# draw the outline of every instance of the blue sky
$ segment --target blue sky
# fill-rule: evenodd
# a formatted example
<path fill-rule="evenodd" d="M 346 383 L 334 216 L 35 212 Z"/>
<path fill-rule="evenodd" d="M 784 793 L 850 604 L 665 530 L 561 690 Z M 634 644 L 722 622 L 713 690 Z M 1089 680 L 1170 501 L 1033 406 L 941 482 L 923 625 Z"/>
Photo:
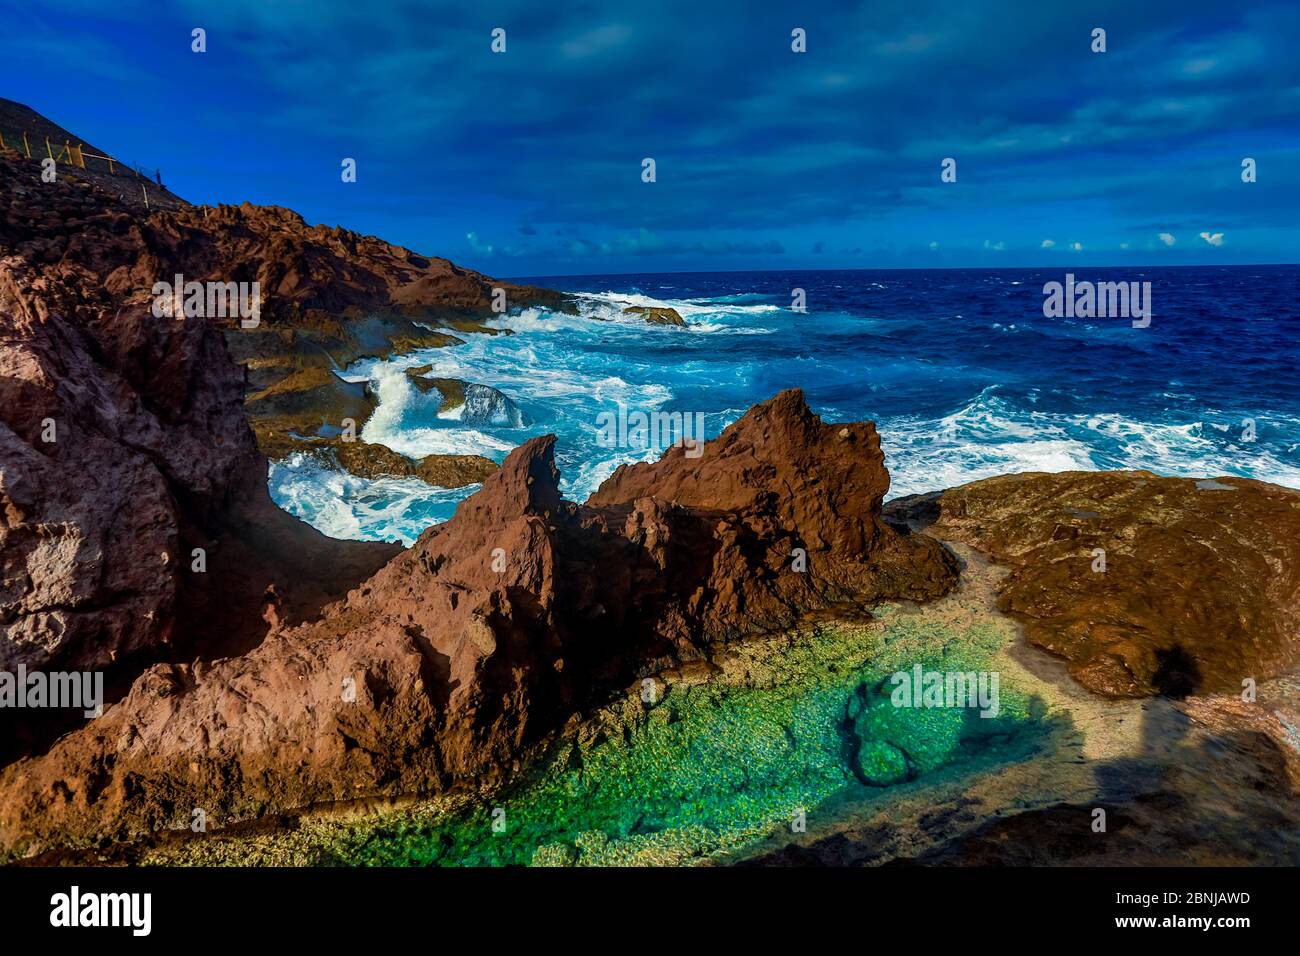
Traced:
<path fill-rule="evenodd" d="M 1293 2 L 1026 2 L 716 3 L 709 0 L 547 4 L 482 0 L 460 4 L 259 0 L 211 2 L 0 0 L 0 94 L 25 103 L 119 157 L 161 168 L 165 183 L 190 201 L 271 203 L 501 276 L 708 270 L 1300 262 L 1300 6 Z M 1241 183 L 1242 158 L 1258 161 L 1258 183 Z M 358 182 L 340 181 L 342 158 L 357 159 Z M 957 183 L 939 181 L 943 158 L 957 159 Z M 191 53 L 192 28 L 207 30 L 207 53 Z M 791 29 L 806 29 L 807 53 L 791 52 Z M 1107 30 L 1107 53 L 1090 51 L 1095 27 Z M 491 52 L 491 30 L 506 29 L 506 53 Z M 644 157 L 656 159 L 657 182 L 640 180 Z"/>

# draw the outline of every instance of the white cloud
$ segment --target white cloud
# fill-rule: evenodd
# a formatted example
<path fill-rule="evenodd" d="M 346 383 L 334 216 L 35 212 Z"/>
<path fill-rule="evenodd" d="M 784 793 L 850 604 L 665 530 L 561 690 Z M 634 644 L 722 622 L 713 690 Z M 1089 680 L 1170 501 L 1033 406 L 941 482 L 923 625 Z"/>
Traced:
<path fill-rule="evenodd" d="M 1127 242 L 1121 242 L 1118 247 L 1122 250 L 1128 250 L 1131 245 Z"/>
<path fill-rule="evenodd" d="M 1224 233 L 1217 233 L 1202 232 L 1198 235 L 1210 245 L 1217 247 L 1223 245 Z"/>
<path fill-rule="evenodd" d="M 1001 251 L 1005 249 L 1005 244 L 1002 240 L 995 243 L 986 239 L 983 244 L 984 250 Z"/>
<path fill-rule="evenodd" d="M 1052 248 L 1055 244 L 1054 240 L 1048 239 L 1044 239 L 1041 244 L 1041 248 L 1046 249 Z"/>
<path fill-rule="evenodd" d="M 1069 247 L 1071 251 L 1079 252 L 1083 250 L 1083 243 L 1076 241 L 1070 243 Z"/>
<path fill-rule="evenodd" d="M 939 247 L 939 243 L 936 241 L 931 241 L 929 244 L 929 248 L 932 250 L 937 250 Z"/>
<path fill-rule="evenodd" d="M 623 23 L 598 27 L 565 42 L 561 48 L 563 55 L 569 59 L 582 59 L 602 55 L 616 50 L 625 45 L 633 35 L 631 28 Z"/>
<path fill-rule="evenodd" d="M 1176 241 L 1175 237 L 1170 233 L 1166 232 L 1159 233 L 1159 238 L 1162 243 L 1167 246 L 1173 246 Z"/>

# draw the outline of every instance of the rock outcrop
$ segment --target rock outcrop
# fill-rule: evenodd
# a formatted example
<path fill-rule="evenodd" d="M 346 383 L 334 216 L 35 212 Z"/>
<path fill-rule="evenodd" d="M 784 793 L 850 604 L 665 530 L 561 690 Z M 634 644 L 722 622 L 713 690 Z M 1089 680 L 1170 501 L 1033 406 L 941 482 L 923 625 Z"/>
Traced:
<path fill-rule="evenodd" d="M 0 652 L 0 669 L 106 670 L 111 702 L 151 662 L 203 660 L 246 652 L 275 627 L 309 619 L 399 552 L 398 546 L 333 541 L 279 510 L 266 494 L 266 463 L 247 421 L 249 411 L 269 440 L 294 428 L 317 434 L 336 417 L 359 416 L 358 429 L 374 404 L 362 390 L 339 379 L 333 368 L 358 356 L 461 341 L 429 324 L 476 332 L 489 311 L 492 279 L 344 230 L 308 226 L 293 213 L 270 207 L 183 208 L 147 214 L 86 181 L 41 182 L 38 169 L 9 151 L 0 153 Z M 263 293 L 257 328 L 243 329 L 238 318 L 155 316 L 152 286 L 177 274 L 189 281 L 258 282 Z M 453 484 L 482 480 L 496 465 L 472 455 L 411 462 L 377 445 L 357 457 L 356 467 Z M 43 747 L 67 726 L 50 714 L 0 712 L 0 760 Z M 519 301 L 549 300 L 549 292 L 504 286 Z"/>
<path fill-rule="evenodd" d="M 683 327 L 687 324 L 675 308 L 667 307 L 633 306 L 623 310 L 625 314 L 640 315 L 648 324 L 669 325 Z"/>
<path fill-rule="evenodd" d="M 889 516 L 944 539 L 967 542 L 1013 570 L 1000 595 L 1000 608 L 1022 621 L 1028 641 L 1068 660 L 1071 674 L 1087 688 L 1104 695 L 1131 696 L 1240 693 L 1247 678 L 1259 683 L 1292 670 L 1300 660 L 1300 492 L 1244 478 L 1193 479 L 1163 478 L 1148 472 L 1025 474 L 988 479 L 943 492 L 890 502 Z"/>
<path fill-rule="evenodd" d="M 763 628 L 787 627 L 803 614 L 841 603 L 938 596 L 955 582 L 956 562 L 932 538 L 898 533 L 880 521 L 880 502 L 889 482 L 872 424 L 826 425 L 808 410 L 799 392 L 786 392 L 755 408 L 692 459 L 673 449 L 660 463 L 621 470 L 583 507 L 560 499 L 551 437 L 533 439 L 518 448 L 447 523 L 435 527 L 313 623 L 280 626 L 259 646 L 241 657 L 205 664 L 162 664 L 143 674 L 122 702 L 36 759 L 23 761 L 0 772 L 0 832 L 9 851 L 181 825 L 200 807 L 215 824 L 312 804 L 369 796 L 435 792 L 470 780 L 480 785 L 503 778 L 520 755 L 582 708 L 664 662 L 698 660 L 718 641 Z"/>
<path fill-rule="evenodd" d="M 520 408 L 502 392 L 492 387 L 459 379 L 426 376 L 432 365 L 406 369 L 406 375 L 414 387 L 423 394 L 435 394 L 440 401 L 437 414 L 454 418 L 466 424 L 503 426 L 514 428 L 526 427 L 530 422 Z"/>
<path fill-rule="evenodd" d="M 362 389 L 332 374 L 355 360 L 464 343 L 457 334 L 499 334 L 502 330 L 482 324 L 493 312 L 494 288 L 505 291 L 507 306 L 561 306 L 568 298 L 552 291 L 500 282 L 454 264 L 343 229 L 308 225 L 297 213 L 278 207 L 181 205 L 149 215 L 86 181 L 41 182 L 39 168 L 11 150 L 0 153 L 0 202 L 7 208 L 0 226 L 0 250 L 24 263 L 23 282 L 48 310 L 109 337 L 122 314 L 152 312 L 154 284 L 183 276 L 185 282 L 257 283 L 261 294 L 256 326 L 245 328 L 237 315 L 210 316 L 203 320 L 225 332 L 229 354 L 246 369 L 248 415 L 266 452 L 281 448 L 292 436 L 332 438 L 350 417 L 360 431 L 375 405 Z M 424 466 L 425 471 L 455 472 L 455 462 Z"/>
<path fill-rule="evenodd" d="M 259 454 L 243 413 L 244 375 L 229 359 L 221 331 L 203 322 L 155 318 L 149 309 L 123 305 L 106 312 L 69 291 L 83 277 L 72 256 L 105 257 L 105 249 L 81 245 L 83 235 L 135 228 L 129 215 L 106 210 L 79 186 L 49 183 L 52 211 L 42 214 L 43 229 L 61 236 L 6 244 L 0 262 L 0 669 L 103 670 L 112 694 L 149 662 L 243 652 L 261 640 L 274 620 L 300 621 L 378 569 L 398 548 L 334 541 L 280 511 L 267 495 L 265 459 Z M 42 744 L 63 728 L 57 714 L 0 711 L 0 760 Z M 27 212 L 14 200 L 0 231 L 16 230 Z M 5 178 L 4 190 L 22 187 Z"/>

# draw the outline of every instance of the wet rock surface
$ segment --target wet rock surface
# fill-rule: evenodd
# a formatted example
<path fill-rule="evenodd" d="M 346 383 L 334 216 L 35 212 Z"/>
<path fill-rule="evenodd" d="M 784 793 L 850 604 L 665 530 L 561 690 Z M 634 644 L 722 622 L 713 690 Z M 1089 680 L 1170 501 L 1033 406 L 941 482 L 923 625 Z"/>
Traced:
<path fill-rule="evenodd" d="M 676 309 L 670 307 L 654 306 L 631 306 L 623 310 L 625 314 L 641 316 L 649 324 L 678 326 L 683 327 L 687 324 Z"/>

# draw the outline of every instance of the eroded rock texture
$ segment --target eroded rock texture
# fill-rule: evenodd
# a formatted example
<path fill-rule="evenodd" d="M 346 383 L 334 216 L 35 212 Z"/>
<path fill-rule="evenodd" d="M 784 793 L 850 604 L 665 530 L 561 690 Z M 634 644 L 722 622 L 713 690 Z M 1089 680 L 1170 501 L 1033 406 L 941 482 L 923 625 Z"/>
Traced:
<path fill-rule="evenodd" d="M 577 710 L 664 661 L 698 659 L 712 641 L 795 622 L 801 614 L 840 602 L 939 596 L 955 582 L 956 563 L 936 542 L 922 535 L 903 535 L 881 523 L 880 500 L 889 483 L 872 424 L 825 425 L 793 390 L 755 408 L 693 459 L 677 448 L 657 464 L 621 470 L 583 507 L 560 499 L 551 437 L 535 438 L 517 449 L 446 524 L 435 527 L 315 622 L 280 628 L 248 655 L 211 664 L 155 666 L 137 681 L 124 701 L 35 760 L 21 762 L 0 773 L 0 829 L 10 850 L 33 849 L 51 840 L 127 834 L 183 823 L 201 806 L 215 822 L 359 796 L 439 791 L 460 781 L 500 779 L 526 747 L 558 728 Z M 807 572 L 793 569 L 794 547 L 806 549 Z"/>
<path fill-rule="evenodd" d="M 1165 478 L 1146 472 L 1077 473 L 1004 475 L 935 494 L 890 502 L 889 514 L 939 537 L 969 543 L 1013 569 L 1001 592 L 999 607 L 1022 621 L 1029 641 L 1069 661 L 1071 674 L 1090 690 L 1111 696 L 1185 695 L 1200 693 L 1240 693 L 1247 677 L 1259 683 L 1292 670 L 1300 659 L 1300 492 L 1244 478 L 1194 479 Z"/>

